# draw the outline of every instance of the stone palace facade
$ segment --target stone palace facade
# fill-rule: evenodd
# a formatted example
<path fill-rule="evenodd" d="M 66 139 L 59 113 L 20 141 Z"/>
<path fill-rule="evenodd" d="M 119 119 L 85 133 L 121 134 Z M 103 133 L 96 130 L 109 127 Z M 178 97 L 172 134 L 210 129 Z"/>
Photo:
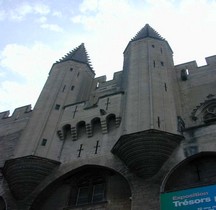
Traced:
<path fill-rule="evenodd" d="M 150 26 L 146 24 L 127 45 L 124 54 L 123 70 L 115 73 L 112 80 L 106 81 L 106 76 L 96 77 L 88 58 L 84 44 L 79 46 L 53 65 L 48 78 L 33 110 L 30 105 L 24 106 L 16 109 L 10 117 L 9 111 L 0 112 L 0 210 L 146 210 L 172 210 L 162 206 L 162 196 L 171 192 L 177 192 L 216 184 L 216 56 L 207 57 L 205 66 L 198 67 L 195 61 L 174 65 L 173 60 L 173 52 L 168 42 Z M 188 200 L 194 198 L 195 204 L 208 202 L 210 198 L 199 199 L 201 194 L 190 194 L 179 198 L 174 196 L 172 203 L 178 207 L 194 204 Z"/>

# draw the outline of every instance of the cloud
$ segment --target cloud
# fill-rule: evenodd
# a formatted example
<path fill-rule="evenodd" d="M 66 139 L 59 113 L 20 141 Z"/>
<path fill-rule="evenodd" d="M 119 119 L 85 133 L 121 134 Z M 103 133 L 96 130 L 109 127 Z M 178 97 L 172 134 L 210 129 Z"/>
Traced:
<path fill-rule="evenodd" d="M 2 10 L 0 10 L 0 21 L 4 20 L 6 17 L 6 12 Z"/>
<path fill-rule="evenodd" d="M 42 25 L 41 23 L 41 28 L 48 29 L 52 31 L 59 32 L 63 32 L 63 29 L 58 25 L 57 24 L 53 24 L 43 23 Z"/>
<path fill-rule="evenodd" d="M 36 22 L 41 23 L 43 24 L 47 22 L 47 17 L 43 16 L 39 18 L 36 20 Z"/>
<path fill-rule="evenodd" d="M 179 1 L 171 0 L 139 0 L 135 1 L 127 0 L 121 0 L 117 1 L 113 0 L 84 0 L 79 9 L 80 13 L 77 15 L 72 17 L 71 21 L 76 24 L 82 25 L 84 29 L 88 32 L 89 39 L 87 41 L 90 48 L 88 49 L 93 49 L 97 46 L 102 46 L 101 48 L 104 52 L 89 51 L 90 56 L 97 73 L 110 71 L 108 70 L 104 70 L 104 66 L 108 66 L 113 71 L 122 69 L 122 53 L 130 40 L 147 22 L 165 38 L 167 39 L 174 51 L 174 55 L 175 63 L 181 63 L 196 59 L 198 60 L 198 64 L 204 62 L 200 59 L 215 53 L 215 45 L 209 40 L 213 40 L 216 35 L 216 28 L 214 27 L 216 23 L 216 1 L 202 0 L 185 0 Z"/>
<path fill-rule="evenodd" d="M 62 29 L 59 25 L 55 24 L 51 24 L 47 22 L 47 17 L 45 16 L 43 16 L 39 18 L 35 21 L 38 23 L 39 23 L 41 28 L 50 30 L 51 31 L 59 32 L 63 32 L 63 27 Z"/>
<path fill-rule="evenodd" d="M 84 0 L 80 6 L 80 11 L 83 13 L 90 11 L 97 11 L 99 2 L 98 0 Z"/>
<path fill-rule="evenodd" d="M 5 76 L 5 72 L 0 72 L 0 78 Z"/>
<path fill-rule="evenodd" d="M 68 27 L 71 23 L 65 22 L 59 26 L 53 21 L 51 25 L 48 21 L 50 17 L 61 17 L 61 8 L 54 10 L 45 5 L 39 9 L 35 9 L 35 4 L 28 4 L 23 13 L 16 11 L 22 20 L 28 15 L 30 11 L 37 16 L 37 21 L 43 29 L 59 32 L 65 31 L 61 34 L 64 40 L 52 44 L 66 51 L 71 49 L 71 42 L 77 46 L 84 41 L 97 75 L 98 76 L 105 74 L 111 79 L 113 73 L 122 69 L 123 58 L 122 53 L 130 40 L 147 22 L 162 35 L 168 41 L 174 52 L 174 56 L 175 64 L 186 62 L 196 59 L 200 59 L 215 54 L 215 45 L 214 40 L 216 36 L 216 12 L 216 1 L 202 0 L 183 0 L 179 1 L 175 0 L 109 0 L 83 0 L 81 4 L 77 7 L 79 10 L 72 13 L 77 15 L 71 17 L 73 27 Z M 51 58 L 59 58 L 66 53 L 58 52 L 43 44 L 38 42 L 29 47 L 12 44 L 6 46 L 0 59 L 0 67 L 16 73 L 22 76 L 25 82 L 21 84 L 8 81 L 2 84 L 5 92 L 0 92 L 0 96 L 8 97 L 11 105 L 14 98 L 18 97 L 14 90 L 18 91 L 23 95 L 31 95 L 31 89 L 40 91 L 45 79 L 45 75 L 55 59 Z M 32 101 L 27 100 L 28 102 L 23 101 L 22 106 Z M 66 22 L 69 18 L 61 18 Z M 3 11 L 2 15 L 3 19 L 5 14 Z M 41 84 L 37 88 L 37 83 Z M 2 99 L 0 105 L 4 103 Z M 63 13 L 65 17 L 67 14 Z"/>
<path fill-rule="evenodd" d="M 33 12 L 33 10 L 32 6 L 28 5 L 30 4 L 24 3 L 26 4 L 21 4 L 20 6 L 15 9 L 10 11 L 9 14 L 10 12 L 10 18 L 13 20 L 20 21 L 24 19 L 26 15 L 27 15 Z"/>
<path fill-rule="evenodd" d="M 11 44 L 7 45 L 2 52 L 0 58 L 0 68 L 6 71 L 15 73 L 24 79 L 21 84 L 19 81 L 13 81 L 9 80 L 1 83 L 0 96 L 5 99 L 0 101 L 0 111 L 5 111 L 8 107 L 13 109 L 19 106 L 31 103 L 35 103 L 37 97 L 38 97 L 41 90 L 47 77 L 48 71 L 56 60 L 56 59 L 60 57 L 60 53 L 50 48 L 44 44 L 36 42 L 32 46 L 28 47 L 23 45 Z"/>
<path fill-rule="evenodd" d="M 43 4 L 36 3 L 32 4 L 25 2 L 23 3 L 22 3 L 14 9 L 9 10 L 8 13 L 10 19 L 13 20 L 17 21 L 21 21 L 25 19 L 27 15 L 32 14 L 44 15 L 48 15 L 50 13 L 50 9 L 47 5 Z"/>
<path fill-rule="evenodd" d="M 62 17 L 62 13 L 59 11 L 53 11 L 52 14 L 54 17 Z"/>
<path fill-rule="evenodd" d="M 36 4 L 34 5 L 33 6 L 33 11 L 37 14 L 46 15 L 50 13 L 50 9 L 47 5 L 43 4 Z"/>

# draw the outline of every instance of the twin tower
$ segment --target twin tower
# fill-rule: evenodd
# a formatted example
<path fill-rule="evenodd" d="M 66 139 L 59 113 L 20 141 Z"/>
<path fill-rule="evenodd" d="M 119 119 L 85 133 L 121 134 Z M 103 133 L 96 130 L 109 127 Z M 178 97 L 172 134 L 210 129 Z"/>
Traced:
<path fill-rule="evenodd" d="M 191 155 L 213 148 L 210 143 L 205 147 L 200 146 L 204 138 L 210 134 L 209 130 L 203 130 L 197 133 L 192 129 L 203 129 L 216 119 L 208 114 L 206 118 L 202 117 L 206 110 L 215 110 L 207 108 L 216 104 L 214 96 L 216 76 L 205 77 L 202 81 L 200 77 L 204 71 L 198 72 L 196 62 L 191 62 L 175 66 L 173 62 L 173 52 L 167 41 L 162 37 L 150 26 L 146 24 L 127 45 L 124 54 L 123 70 L 115 73 L 112 80 L 106 81 L 106 76 L 96 77 L 91 65 L 84 44 L 82 44 L 53 65 L 48 78 L 33 110 L 25 110 L 26 114 L 21 113 L 24 108 L 16 110 L 16 116 L 7 117 L 4 112 L 0 114 L 5 117 L 1 121 L 4 142 L 3 146 L 7 149 L 9 155 L 2 156 L 2 167 L 3 179 L 1 188 L 0 209 L 4 209 L 7 203 L 8 209 L 18 210 L 59 210 L 86 209 L 137 210 L 146 209 L 155 210 L 160 208 L 159 195 L 163 192 L 179 189 L 188 184 L 196 185 L 192 179 L 186 183 L 186 179 L 174 180 L 180 172 L 168 172 L 173 168 L 177 167 L 178 163 Z M 213 55 L 207 59 L 207 66 L 201 69 L 215 69 L 216 60 Z M 185 166 L 186 170 L 179 170 L 184 174 L 190 167 Z M 7 132 L 4 126 L 7 121 Z M 195 170 L 187 173 L 193 174 Z M 204 84 L 207 88 L 203 90 Z"/>
<path fill-rule="evenodd" d="M 174 86 L 175 76 L 173 70 L 174 66 L 172 58 L 173 53 L 167 41 L 163 38 L 152 28 L 147 24 L 128 44 L 124 52 L 124 62 L 123 71 L 115 73 L 114 79 L 106 82 L 105 77 L 94 78 L 95 74 L 91 67 L 84 45 L 82 44 L 53 65 L 46 83 L 36 104 L 31 118 L 24 132 L 21 140 L 15 154 L 18 157 L 25 155 L 35 155 L 62 162 L 67 161 L 68 155 L 72 158 L 83 158 L 90 153 L 90 147 L 96 145 L 94 141 L 102 142 L 106 141 L 113 144 L 109 151 L 103 155 L 115 155 L 119 158 L 134 172 L 143 177 L 150 177 L 156 174 L 166 160 L 167 160 L 182 138 L 179 134 L 177 126 L 177 117 L 178 113 L 175 98 Z M 81 152 L 77 152 L 80 148 Z"/>

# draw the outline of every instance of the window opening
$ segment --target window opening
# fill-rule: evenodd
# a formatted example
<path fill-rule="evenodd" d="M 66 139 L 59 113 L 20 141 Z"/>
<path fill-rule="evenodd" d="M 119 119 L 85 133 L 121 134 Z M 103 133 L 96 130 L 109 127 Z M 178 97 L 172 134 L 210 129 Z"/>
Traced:
<path fill-rule="evenodd" d="M 73 68 L 70 68 L 70 71 L 73 71 Z"/>
<path fill-rule="evenodd" d="M 97 141 L 96 144 L 96 146 L 94 146 L 95 150 L 95 154 L 97 154 L 98 150 L 99 146 L 100 148 L 99 141 Z"/>
<path fill-rule="evenodd" d="M 93 192 L 92 201 L 93 203 L 103 201 L 104 197 L 105 186 L 104 185 L 106 184 L 102 183 L 101 184 L 97 184 L 93 186 Z"/>
<path fill-rule="evenodd" d="M 158 128 L 160 128 L 160 117 L 158 117 L 157 120 Z"/>
<path fill-rule="evenodd" d="M 161 66 L 164 66 L 164 62 L 162 60 L 161 62 Z"/>
<path fill-rule="evenodd" d="M 152 48 L 156 47 L 154 46 L 156 45 L 152 45 Z"/>
<path fill-rule="evenodd" d="M 153 66 L 155 67 L 155 59 L 153 62 Z"/>
<path fill-rule="evenodd" d="M 106 109 L 107 111 L 110 103 L 110 99 L 108 98 L 107 98 L 107 102 L 105 103 L 106 107 Z"/>
<path fill-rule="evenodd" d="M 189 74 L 189 70 L 187 69 L 182 69 L 181 72 L 181 79 L 182 81 L 186 81 L 188 78 Z"/>
<path fill-rule="evenodd" d="M 72 84 L 71 89 L 72 90 L 74 90 L 74 86 Z"/>
<path fill-rule="evenodd" d="M 47 142 L 47 139 L 42 139 L 41 146 L 45 146 Z"/>
<path fill-rule="evenodd" d="M 80 157 L 81 156 L 81 152 L 85 149 L 83 149 L 83 144 L 80 144 L 80 148 L 76 151 L 78 151 L 78 156 L 76 157 Z"/>
<path fill-rule="evenodd" d="M 106 119 L 107 123 L 108 131 L 110 131 L 116 128 L 116 116 L 113 114 L 111 114 L 107 116 Z"/>
<path fill-rule="evenodd" d="M 60 109 L 60 105 L 58 104 L 56 104 L 55 107 L 56 110 L 59 110 Z"/>
<path fill-rule="evenodd" d="M 91 121 L 92 125 L 93 131 L 94 134 L 102 132 L 101 131 L 101 123 L 100 118 L 95 118 Z"/>
<path fill-rule="evenodd" d="M 65 84 L 62 90 L 62 92 L 64 92 L 66 87 L 66 86 Z"/>
<path fill-rule="evenodd" d="M 164 83 L 164 87 L 166 92 L 167 92 L 167 87 L 166 83 Z"/>
<path fill-rule="evenodd" d="M 78 192 L 76 202 L 76 206 L 88 204 L 101 202 L 105 200 L 105 179 L 103 176 L 99 175 L 93 175 L 93 174 L 81 180 L 80 181 L 78 184 Z"/>
<path fill-rule="evenodd" d="M 77 134 L 78 138 L 79 138 L 83 137 L 86 133 L 86 125 L 85 121 L 80 121 L 77 125 Z"/>
<path fill-rule="evenodd" d="M 76 114 L 76 113 L 78 110 L 77 109 L 77 105 L 74 110 L 73 117 L 74 118 Z"/>

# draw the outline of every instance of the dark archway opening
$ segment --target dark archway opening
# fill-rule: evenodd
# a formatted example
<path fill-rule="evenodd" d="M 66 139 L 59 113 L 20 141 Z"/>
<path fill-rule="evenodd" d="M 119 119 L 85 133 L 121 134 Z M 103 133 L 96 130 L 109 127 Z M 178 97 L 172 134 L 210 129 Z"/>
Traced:
<path fill-rule="evenodd" d="M 110 169 L 104 168 L 106 167 L 87 165 L 89 166 L 84 166 L 70 172 L 61 177 L 45 189 L 34 201 L 30 210 L 57 210 L 62 209 L 66 210 L 77 209 L 110 209 L 128 210 L 131 209 L 131 203 L 130 199 L 131 195 L 131 191 L 128 183 L 124 177 L 116 172 Z"/>
<path fill-rule="evenodd" d="M 183 161 L 174 168 L 173 168 L 164 181 L 163 185 L 162 186 L 162 192 L 176 191 L 178 190 L 187 189 L 189 188 L 201 186 L 215 184 L 216 182 L 216 153 L 214 152 L 202 152 L 192 156 Z"/>

